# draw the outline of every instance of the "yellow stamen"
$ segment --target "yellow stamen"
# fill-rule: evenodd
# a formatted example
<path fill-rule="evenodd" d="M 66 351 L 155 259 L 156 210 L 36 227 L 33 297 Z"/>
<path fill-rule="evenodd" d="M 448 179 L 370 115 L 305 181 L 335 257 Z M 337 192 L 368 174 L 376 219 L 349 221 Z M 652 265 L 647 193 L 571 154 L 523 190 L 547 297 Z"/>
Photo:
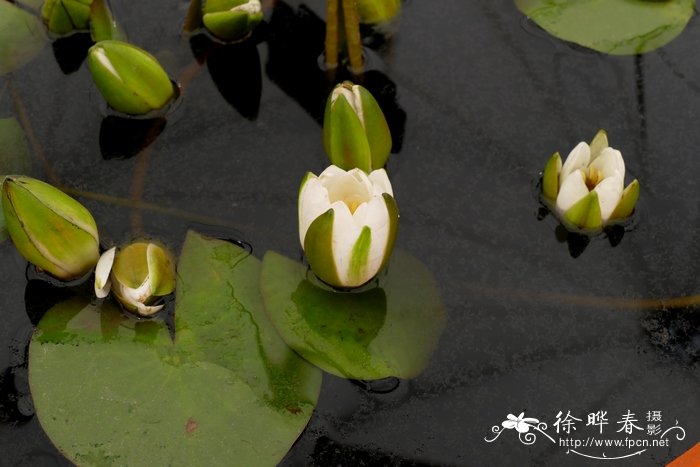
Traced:
<path fill-rule="evenodd" d="M 593 189 L 604 179 L 603 175 L 601 171 L 594 168 L 589 168 L 585 180 L 586 185 L 590 191 Z"/>
<path fill-rule="evenodd" d="M 343 199 L 343 201 L 348 207 L 351 213 L 354 214 L 358 207 L 364 202 L 363 197 L 358 194 L 353 194 Z"/>

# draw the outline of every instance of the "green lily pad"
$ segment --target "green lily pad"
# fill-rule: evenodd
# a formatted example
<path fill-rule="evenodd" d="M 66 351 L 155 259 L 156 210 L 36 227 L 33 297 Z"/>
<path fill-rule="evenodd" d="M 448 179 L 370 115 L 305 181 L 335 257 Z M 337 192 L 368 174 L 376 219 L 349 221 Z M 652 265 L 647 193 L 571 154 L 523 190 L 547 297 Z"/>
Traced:
<path fill-rule="evenodd" d="M 96 306 L 79 297 L 50 309 L 39 324 L 29 348 L 29 379 L 37 416 L 53 443 L 72 461 L 79 465 L 179 466 L 204 465 L 275 465 L 286 453 L 309 421 L 320 390 L 321 374 L 284 345 L 265 315 L 257 285 L 261 262 L 233 244 L 189 233 L 178 265 L 175 340 L 171 341 L 167 328 L 159 321 L 138 321 L 125 317 L 110 300 Z"/>
<path fill-rule="evenodd" d="M 20 68 L 33 59 L 44 47 L 48 42 L 43 25 L 39 19 L 28 12 L 6 1 L 2 0 L 0 4 L 0 77 Z"/>
<path fill-rule="evenodd" d="M 31 166 L 28 143 L 27 143 L 24 132 L 18 121 L 14 118 L 2 118 L 0 121 L 0 188 L 6 175 L 17 174 L 28 174 L 31 170 Z M 0 243 L 8 238 L 8 233 L 4 218 L 2 207 L 2 202 L 0 199 Z"/>
<path fill-rule="evenodd" d="M 616 55 L 627 55 L 640 54 L 652 51 L 667 44 L 682 32 L 693 14 L 695 0 L 667 0 L 663 1 L 647 0 L 515 0 L 517 7 L 537 24 L 555 37 L 568 41 L 605 53 Z"/>
<path fill-rule="evenodd" d="M 306 359 L 327 372 L 345 378 L 367 380 L 389 377 L 412 378 L 420 374 L 427 365 L 433 349 L 443 329 L 446 315 L 435 281 L 428 269 L 418 260 L 401 251 L 395 251 L 387 269 L 387 274 L 380 277 L 378 286 L 373 285 L 358 292 L 338 292 L 322 284 L 301 264 L 273 252 L 265 253 L 261 276 L 261 288 L 266 309 L 276 328 L 287 344 Z"/>

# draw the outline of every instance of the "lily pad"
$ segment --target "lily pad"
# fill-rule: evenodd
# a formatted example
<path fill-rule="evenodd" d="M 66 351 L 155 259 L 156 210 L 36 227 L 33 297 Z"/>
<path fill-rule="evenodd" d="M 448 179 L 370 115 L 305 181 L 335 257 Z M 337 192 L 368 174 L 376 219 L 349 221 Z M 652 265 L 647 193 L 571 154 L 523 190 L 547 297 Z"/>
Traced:
<path fill-rule="evenodd" d="M 29 349 L 29 373 L 31 390 L 39 420 L 54 444 L 72 461 L 79 465 L 127 465 L 132 466 L 175 465 L 275 465 L 286 453 L 309 421 L 320 390 L 320 372 L 297 356 L 279 338 L 263 312 L 257 282 L 261 262 L 233 244 L 189 233 L 178 266 L 175 337 L 173 342 L 166 327 L 158 321 L 136 321 L 123 315 L 109 300 L 97 305 L 76 298 L 50 309 L 39 324 Z"/>
<path fill-rule="evenodd" d="M 20 68 L 33 59 L 43 48 L 48 42 L 43 25 L 37 17 L 7 1 L 3 0 L 0 3 L 0 76 L 7 74 Z"/>
<path fill-rule="evenodd" d="M 640 54 L 652 51 L 667 44 L 682 32 L 693 14 L 695 0 L 515 0 L 517 7 L 537 24 L 555 37 L 605 53 L 616 55 L 627 55 Z"/>
<path fill-rule="evenodd" d="M 285 342 L 306 359 L 325 371 L 338 376 L 352 379 L 371 380 L 389 377 L 412 378 L 420 374 L 427 365 L 433 349 L 443 329 L 446 315 L 435 280 L 430 272 L 421 262 L 404 252 L 395 251 L 385 274 L 380 277 L 378 284 L 371 285 L 359 292 L 338 292 L 320 283 L 305 266 L 274 252 L 268 252 L 264 257 L 261 278 L 261 287 L 266 310 Z"/>

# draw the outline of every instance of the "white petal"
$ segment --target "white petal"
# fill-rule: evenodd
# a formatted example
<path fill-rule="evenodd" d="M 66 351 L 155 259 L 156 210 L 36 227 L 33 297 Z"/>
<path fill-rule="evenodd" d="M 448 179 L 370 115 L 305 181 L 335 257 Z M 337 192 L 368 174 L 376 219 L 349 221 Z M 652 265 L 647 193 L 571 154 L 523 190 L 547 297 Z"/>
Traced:
<path fill-rule="evenodd" d="M 145 316 L 149 316 L 161 310 L 164 306 L 163 304 L 155 306 L 148 306 L 141 303 L 137 303 L 136 305 L 137 311 L 140 315 Z"/>
<path fill-rule="evenodd" d="M 327 180 L 322 182 L 325 188 L 327 189 L 330 202 L 343 201 L 347 203 L 359 205 L 361 203 L 369 201 L 372 195 L 372 185 L 367 175 L 361 169 L 352 169 L 346 173 Z"/>
<path fill-rule="evenodd" d="M 617 171 L 624 181 L 625 167 L 621 152 L 609 147 L 603 150 L 600 156 L 593 161 L 590 165 L 590 169 L 596 170 L 602 173 L 602 178 L 606 178 L 614 176 Z"/>
<path fill-rule="evenodd" d="M 560 213 L 564 213 L 578 201 L 588 194 L 589 192 L 584 180 L 584 176 L 581 169 L 575 171 L 568 177 L 566 179 L 562 185 L 556 200 L 556 206 Z"/>
<path fill-rule="evenodd" d="M 369 179 L 373 186 L 373 195 L 380 195 L 384 193 L 387 193 L 393 197 L 393 190 L 390 181 L 386 172 L 384 169 L 379 169 L 372 171 L 369 175 Z"/>
<path fill-rule="evenodd" d="M 319 179 L 314 177 L 307 180 L 301 190 L 299 197 L 298 209 L 299 217 L 299 234 L 302 247 L 304 243 L 304 239 L 310 225 L 316 218 L 330 209 L 331 205 L 329 198 L 328 192 Z"/>
<path fill-rule="evenodd" d="M 568 178 L 570 174 L 579 169 L 587 167 L 590 161 L 590 148 L 588 144 L 584 142 L 580 142 L 568 155 L 561 169 L 559 180 L 560 189 L 563 185 L 564 181 Z"/>
<path fill-rule="evenodd" d="M 110 273 L 114 262 L 116 251 L 116 247 L 113 247 L 102 254 L 97 263 L 95 270 L 95 278 L 94 289 L 95 293 L 98 298 L 104 298 L 109 294 L 111 287 L 111 283 L 109 279 Z"/>
<path fill-rule="evenodd" d="M 366 224 L 366 220 L 368 211 L 368 203 L 367 202 L 360 204 L 352 215 L 354 221 L 357 226 L 363 226 Z"/>
<path fill-rule="evenodd" d="M 623 181 L 620 175 L 616 170 L 614 175 L 605 179 L 594 188 L 598 195 L 601 213 L 602 222 L 605 223 L 610 217 L 620 200 L 623 192 Z"/>
<path fill-rule="evenodd" d="M 355 284 L 349 283 L 349 270 L 352 250 L 361 233 L 361 227 L 356 225 L 348 207 L 343 201 L 333 203 L 334 214 L 332 246 L 334 263 L 335 263 L 340 284 L 350 287 L 361 284 Z"/>
<path fill-rule="evenodd" d="M 121 291 L 124 297 L 128 299 L 131 304 L 131 302 L 140 303 L 144 303 L 149 300 L 152 296 L 153 290 L 151 282 L 148 276 L 144 281 L 138 288 L 134 289 L 126 286 L 122 286 Z"/>
<path fill-rule="evenodd" d="M 244 3 L 232 8 L 230 11 L 241 11 L 246 12 L 250 14 L 256 14 L 262 12 L 262 6 L 259 0 L 249 0 L 248 2 Z"/>
<path fill-rule="evenodd" d="M 341 175 L 346 173 L 346 171 L 334 165 L 332 165 L 328 167 L 319 175 L 319 178 L 323 180 L 324 179 L 330 178 Z"/>
<path fill-rule="evenodd" d="M 366 272 L 368 280 L 378 273 L 384 258 L 389 238 L 390 226 L 389 212 L 388 212 L 384 198 L 377 196 L 372 199 L 367 205 L 368 207 L 365 221 L 367 226 L 371 228 L 371 240 Z"/>

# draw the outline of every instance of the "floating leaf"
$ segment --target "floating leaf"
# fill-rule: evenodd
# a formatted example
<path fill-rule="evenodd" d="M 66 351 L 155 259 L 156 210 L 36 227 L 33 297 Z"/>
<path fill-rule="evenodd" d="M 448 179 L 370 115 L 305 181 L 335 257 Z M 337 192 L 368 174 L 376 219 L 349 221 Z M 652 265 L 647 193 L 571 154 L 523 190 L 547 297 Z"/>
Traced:
<path fill-rule="evenodd" d="M 683 31 L 693 14 L 695 0 L 667 0 L 663 1 L 641 0 L 515 0 L 517 7 L 537 24 L 555 37 L 568 41 L 605 53 L 616 55 L 629 55 L 645 53 L 654 50 L 667 44 Z"/>
<path fill-rule="evenodd" d="M 346 378 L 369 380 L 392 376 L 410 378 L 417 376 L 425 367 L 444 326 L 445 314 L 435 280 L 422 263 L 402 251 L 395 251 L 388 267 L 388 273 L 380 278 L 378 287 L 371 287 L 361 292 L 338 292 L 320 284 L 304 266 L 274 252 L 268 252 L 264 257 L 261 278 L 261 288 L 267 312 L 286 343 L 305 358 L 327 372 Z"/>
<path fill-rule="evenodd" d="M 20 68 L 30 61 L 41 51 L 48 41 L 43 25 L 39 19 L 28 12 L 4 0 L 0 0 L 0 76 L 7 74 Z"/>
<path fill-rule="evenodd" d="M 282 342 L 265 316 L 257 286 L 260 262 L 235 245 L 189 233 L 178 266 L 175 342 L 171 342 L 167 328 L 158 321 L 135 321 L 122 315 L 109 300 L 100 307 L 77 298 L 51 308 L 40 322 L 30 345 L 30 384 L 38 418 L 50 438 L 69 459 L 79 465 L 127 465 L 131 466 L 178 465 L 275 465 L 285 455 L 310 418 L 320 387 L 320 372 L 302 360 Z"/>

